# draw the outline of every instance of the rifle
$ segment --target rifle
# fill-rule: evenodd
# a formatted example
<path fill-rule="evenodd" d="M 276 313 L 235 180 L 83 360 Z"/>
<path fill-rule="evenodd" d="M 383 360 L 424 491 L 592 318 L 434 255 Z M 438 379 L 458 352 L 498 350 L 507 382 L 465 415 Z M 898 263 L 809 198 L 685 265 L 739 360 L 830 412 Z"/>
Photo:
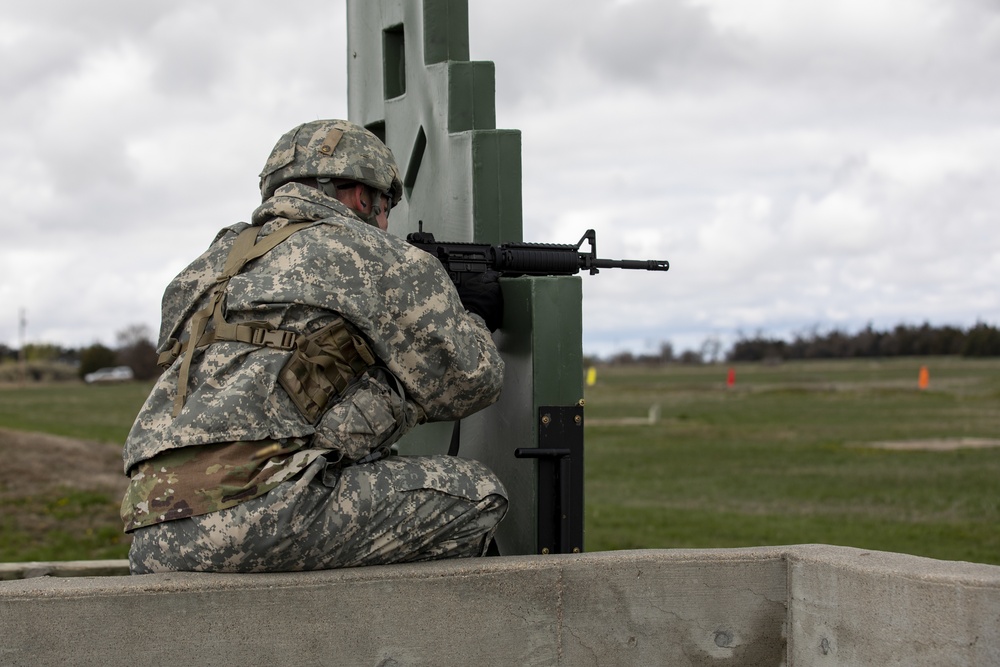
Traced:
<path fill-rule="evenodd" d="M 508 277 L 525 276 L 570 276 L 587 269 L 592 275 L 605 268 L 616 268 L 655 271 L 668 271 L 670 262 L 664 260 L 614 260 L 597 258 L 596 234 L 593 229 L 588 230 L 577 244 L 560 244 L 513 242 L 497 245 L 481 243 L 437 242 L 432 233 L 423 231 L 423 224 L 420 220 L 419 231 L 408 234 L 406 240 L 411 244 L 437 257 L 443 264 L 455 284 L 459 285 L 464 278 L 491 270 Z M 589 243 L 589 252 L 581 252 L 584 243 Z"/>

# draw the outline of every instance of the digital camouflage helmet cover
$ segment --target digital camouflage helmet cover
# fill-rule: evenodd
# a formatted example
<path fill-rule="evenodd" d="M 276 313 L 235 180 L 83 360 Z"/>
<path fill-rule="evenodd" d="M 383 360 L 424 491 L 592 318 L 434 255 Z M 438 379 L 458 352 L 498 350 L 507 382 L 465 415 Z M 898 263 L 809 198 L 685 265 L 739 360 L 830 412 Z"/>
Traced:
<path fill-rule="evenodd" d="M 272 196 L 277 188 L 290 181 L 315 178 L 321 183 L 342 179 L 359 182 L 387 196 L 394 207 L 402 195 L 402 185 L 397 166 L 391 151 L 370 131 L 350 121 L 331 119 L 306 122 L 291 130 L 281 137 L 272 151 L 260 175 L 260 187 L 263 201 Z"/>

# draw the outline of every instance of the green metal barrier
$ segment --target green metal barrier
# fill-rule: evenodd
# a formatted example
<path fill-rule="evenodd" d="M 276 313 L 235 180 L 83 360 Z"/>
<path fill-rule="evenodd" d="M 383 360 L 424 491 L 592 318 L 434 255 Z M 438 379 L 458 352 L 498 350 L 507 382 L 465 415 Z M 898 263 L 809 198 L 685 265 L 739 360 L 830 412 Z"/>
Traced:
<path fill-rule="evenodd" d="M 349 117 L 380 135 L 395 155 L 403 175 L 405 197 L 390 217 L 390 232 L 403 236 L 418 229 L 420 222 L 441 241 L 509 242 L 522 240 L 520 132 L 496 129 L 494 63 L 469 61 L 468 0 L 347 0 Z M 582 406 L 582 295 L 579 277 L 520 278 L 503 281 L 506 309 L 505 324 L 495 337 L 507 366 L 503 396 L 496 405 L 462 422 L 461 455 L 483 461 L 503 479 L 511 498 L 510 510 L 496 539 L 503 555 L 552 552 L 549 539 L 538 534 L 555 523 L 575 522 L 578 537 L 556 548 L 562 551 L 582 550 L 582 422 L 574 469 L 579 477 L 571 495 L 581 502 L 565 520 L 566 503 L 556 504 L 557 517 L 538 515 L 539 502 L 545 509 L 553 479 L 539 479 L 539 459 L 514 457 L 514 449 L 537 447 L 543 408 Z M 420 427 L 400 444 L 402 453 L 446 453 L 453 428 L 450 423 Z"/>

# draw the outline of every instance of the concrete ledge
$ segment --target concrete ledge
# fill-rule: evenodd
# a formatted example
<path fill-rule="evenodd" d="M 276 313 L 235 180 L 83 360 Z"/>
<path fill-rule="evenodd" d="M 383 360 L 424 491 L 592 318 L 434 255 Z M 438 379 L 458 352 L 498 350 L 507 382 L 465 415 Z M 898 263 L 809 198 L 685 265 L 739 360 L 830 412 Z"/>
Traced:
<path fill-rule="evenodd" d="M 0 665 L 160 665 L 169 662 L 222 665 L 620 665 L 1000 665 L 1000 567 L 942 561 L 836 547 L 806 545 L 755 549 L 630 551 L 561 556 L 495 558 L 317 572 L 249 575 L 178 574 L 64 578 L 50 576 L 0 582 Z"/>
<path fill-rule="evenodd" d="M 801 547 L 788 551 L 789 609 L 789 666 L 835 665 L 908 666 L 919 665 L 1000 665 L 1000 567 L 960 562 L 940 561 L 897 554 L 828 547 Z"/>
<path fill-rule="evenodd" d="M 127 559 L 116 559 L 114 560 L 68 561 L 32 562 L 0 563 L 0 581 L 38 577 L 42 576 L 65 577 L 77 577 L 129 575 L 129 564 Z"/>

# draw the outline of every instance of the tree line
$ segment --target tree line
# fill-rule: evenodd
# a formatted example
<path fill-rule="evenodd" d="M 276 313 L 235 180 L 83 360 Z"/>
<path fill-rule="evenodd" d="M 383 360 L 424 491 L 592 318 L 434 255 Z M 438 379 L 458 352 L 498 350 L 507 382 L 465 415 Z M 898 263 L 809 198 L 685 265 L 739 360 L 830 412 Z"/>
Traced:
<path fill-rule="evenodd" d="M 730 361 L 751 361 L 918 356 L 958 355 L 968 357 L 1000 356 L 1000 329 L 982 322 L 966 329 L 954 326 L 935 326 L 925 323 L 918 326 L 899 325 L 883 331 L 875 329 L 871 324 L 853 334 L 837 329 L 823 333 L 817 329 L 794 336 L 790 341 L 758 334 L 752 337 L 740 337 L 725 357 Z"/>
<path fill-rule="evenodd" d="M 25 344 L 21 350 L 0 343 L 0 381 L 57 381 L 83 377 L 87 374 L 106 367 L 129 366 L 136 380 L 150 380 L 160 375 L 155 346 L 148 326 L 135 324 L 127 327 L 116 333 L 116 347 L 110 347 L 98 342 L 79 348 L 67 347 L 46 343 Z"/>
<path fill-rule="evenodd" d="M 954 326 L 935 326 L 926 323 L 917 326 L 901 324 L 883 331 L 877 330 L 870 324 L 854 334 L 838 329 L 822 332 L 818 326 L 794 336 L 789 340 L 765 335 L 759 332 L 752 336 L 740 335 L 730 349 L 725 350 L 719 337 L 709 335 L 698 349 L 676 353 L 671 342 L 662 342 L 657 352 L 644 354 L 622 351 L 605 358 L 585 355 L 584 364 L 590 366 L 597 364 L 654 366 L 674 363 L 685 364 L 792 360 L 908 356 L 950 356 L 983 357 L 1000 356 L 1000 328 L 981 322 L 967 329 Z"/>

